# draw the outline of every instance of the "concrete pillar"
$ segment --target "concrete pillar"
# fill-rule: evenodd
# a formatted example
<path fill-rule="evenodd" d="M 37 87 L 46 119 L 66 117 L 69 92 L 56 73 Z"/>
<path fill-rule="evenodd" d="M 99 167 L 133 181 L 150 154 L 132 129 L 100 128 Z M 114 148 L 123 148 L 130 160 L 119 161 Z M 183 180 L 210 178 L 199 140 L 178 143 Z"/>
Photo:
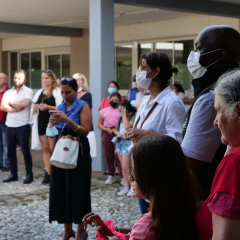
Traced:
<path fill-rule="evenodd" d="M 99 117 L 99 113 L 98 108 L 103 98 L 108 95 L 107 90 L 107 86 L 110 81 L 114 78 L 114 0 L 90 0 L 90 22 L 89 26 L 90 32 L 90 49 L 90 90 L 92 94 L 93 103 L 93 107 L 92 111 L 93 115 L 94 130 L 96 135 L 97 146 L 98 156 L 93 159 L 92 165 L 94 170 L 102 171 L 106 169 L 104 154 L 101 141 L 101 131 L 97 127 Z"/>

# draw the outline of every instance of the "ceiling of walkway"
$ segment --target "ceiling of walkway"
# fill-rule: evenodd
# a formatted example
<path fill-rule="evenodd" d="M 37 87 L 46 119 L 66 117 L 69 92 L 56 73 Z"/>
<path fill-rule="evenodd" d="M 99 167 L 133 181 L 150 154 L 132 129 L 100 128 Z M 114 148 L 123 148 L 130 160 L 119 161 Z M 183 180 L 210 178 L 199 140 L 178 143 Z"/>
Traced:
<path fill-rule="evenodd" d="M 0 22 L 41 25 L 50 26 L 61 27 L 84 28 L 89 28 L 89 0 L 40 0 L 1 0 L 1 7 Z M 137 23 L 164 20 L 175 18 L 191 16 L 193 14 L 173 11 L 163 10 L 155 8 L 150 8 L 131 6 L 120 4 L 114 4 L 115 16 L 115 26 L 133 24 Z M 18 37 L 18 34 L 13 34 L 1 33 L 0 38 Z"/>
<path fill-rule="evenodd" d="M 19 0 L 1 0 L 1 7 L 0 22 L 16 23 L 23 24 L 32 24 L 36 25 L 75 28 L 89 28 L 89 0 Z M 194 2 L 191 0 L 141 0 L 114 0 L 115 2 L 114 7 L 115 13 L 115 26 L 157 21 L 165 20 L 184 17 L 194 16 L 198 14 L 204 14 L 208 9 L 208 4 L 217 6 L 213 8 L 217 15 L 221 15 L 221 11 L 228 10 L 224 4 L 228 4 L 234 12 L 234 7 L 240 10 L 240 0 L 201 0 L 201 4 L 198 2 Z M 23 35 L 15 34 L 0 33 L 0 38 L 8 38 L 21 36 Z"/>

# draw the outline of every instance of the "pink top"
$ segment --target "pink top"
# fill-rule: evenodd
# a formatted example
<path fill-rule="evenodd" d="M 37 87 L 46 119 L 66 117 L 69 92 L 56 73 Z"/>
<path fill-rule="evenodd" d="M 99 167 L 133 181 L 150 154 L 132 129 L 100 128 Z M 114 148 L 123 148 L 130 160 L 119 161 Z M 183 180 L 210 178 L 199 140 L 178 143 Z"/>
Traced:
<path fill-rule="evenodd" d="M 100 109 L 100 114 L 103 120 L 103 126 L 107 128 L 111 128 L 116 127 L 116 126 L 118 122 L 120 117 L 119 113 L 118 108 L 114 108 L 109 107 L 105 108 L 101 110 Z"/>
<path fill-rule="evenodd" d="M 153 219 L 151 213 L 147 213 L 141 216 L 140 216 L 136 223 L 134 225 L 131 232 L 129 240 L 156 240 L 156 237 L 154 229 L 151 227 L 153 223 Z"/>

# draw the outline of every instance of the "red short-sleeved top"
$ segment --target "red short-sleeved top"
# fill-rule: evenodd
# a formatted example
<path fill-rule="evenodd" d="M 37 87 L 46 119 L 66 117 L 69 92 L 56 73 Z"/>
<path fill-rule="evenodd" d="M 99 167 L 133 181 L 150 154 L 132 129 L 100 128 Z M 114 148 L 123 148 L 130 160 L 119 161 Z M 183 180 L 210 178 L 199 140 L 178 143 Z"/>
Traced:
<path fill-rule="evenodd" d="M 110 101 L 108 97 L 105 97 L 102 101 L 98 110 L 100 111 L 101 110 L 107 107 L 110 107 Z M 121 97 L 121 101 L 123 101 L 125 99 L 122 95 Z"/>
<path fill-rule="evenodd" d="M 195 219 L 196 224 L 200 236 L 200 240 L 211 240 L 213 232 L 212 223 L 212 211 L 215 213 L 211 206 L 211 202 L 214 201 L 215 196 L 223 201 L 230 201 L 234 199 L 233 203 L 226 202 L 225 207 L 225 214 L 223 210 L 221 215 L 237 218 L 240 217 L 237 215 L 233 216 L 231 212 L 236 205 L 239 209 L 240 190 L 240 146 L 230 153 L 223 158 L 219 165 L 217 169 L 213 180 L 211 192 L 209 196 L 205 201 L 197 213 Z M 218 192 L 221 194 L 219 198 Z M 229 193 L 227 194 L 222 194 L 221 193 Z"/>

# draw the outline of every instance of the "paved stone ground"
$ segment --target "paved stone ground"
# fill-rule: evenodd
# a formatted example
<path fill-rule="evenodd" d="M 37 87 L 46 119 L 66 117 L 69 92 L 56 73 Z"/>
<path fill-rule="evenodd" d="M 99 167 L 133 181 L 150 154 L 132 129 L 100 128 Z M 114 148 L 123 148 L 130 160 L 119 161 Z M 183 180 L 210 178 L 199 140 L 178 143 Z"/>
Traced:
<path fill-rule="evenodd" d="M 8 173 L 4 173 L 0 172 L 0 240 L 12 239 L 17 240 L 35 239 L 54 240 L 60 239 L 63 232 L 63 225 L 61 225 L 56 222 L 48 223 L 49 199 L 49 187 L 41 184 L 43 173 L 42 168 L 34 168 L 34 174 L 35 178 L 33 183 L 25 186 L 22 182 L 26 173 L 23 165 L 19 165 L 19 178 L 18 182 L 2 183 L 2 180 L 8 177 Z M 112 219 L 114 223 L 121 227 L 132 227 L 140 215 L 137 199 L 135 197 L 119 196 L 116 194 L 120 189 L 121 187 L 119 183 L 115 183 L 109 186 L 104 184 L 104 180 L 95 178 L 93 178 L 92 181 L 91 193 L 92 203 L 92 211 L 99 214 L 104 220 L 108 219 Z M 88 239 L 96 239 L 95 236 L 96 232 L 94 227 L 88 227 L 89 237 Z M 75 224 L 73 227 L 74 231 L 78 230 Z"/>

